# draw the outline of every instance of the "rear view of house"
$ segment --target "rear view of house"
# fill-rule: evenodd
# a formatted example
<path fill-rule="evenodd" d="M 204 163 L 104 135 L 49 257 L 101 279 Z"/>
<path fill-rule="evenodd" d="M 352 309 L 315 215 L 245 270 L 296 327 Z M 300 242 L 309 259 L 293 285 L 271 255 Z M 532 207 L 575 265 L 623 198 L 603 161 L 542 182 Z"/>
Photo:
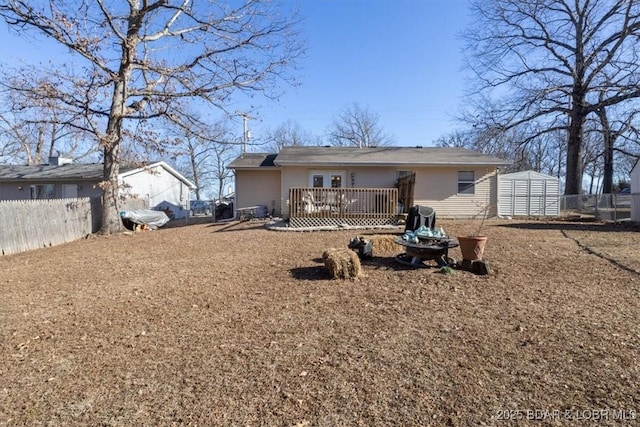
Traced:
<path fill-rule="evenodd" d="M 237 206 L 266 205 L 273 214 L 291 218 L 323 218 L 324 223 L 360 223 L 364 217 L 368 220 L 390 218 L 416 204 L 432 206 L 443 217 L 473 217 L 487 208 L 497 206 L 497 177 L 498 169 L 511 163 L 498 158 L 462 148 L 420 147 L 381 147 L 377 148 L 335 147 L 285 147 L 278 153 L 244 153 L 227 166 L 235 171 Z"/>

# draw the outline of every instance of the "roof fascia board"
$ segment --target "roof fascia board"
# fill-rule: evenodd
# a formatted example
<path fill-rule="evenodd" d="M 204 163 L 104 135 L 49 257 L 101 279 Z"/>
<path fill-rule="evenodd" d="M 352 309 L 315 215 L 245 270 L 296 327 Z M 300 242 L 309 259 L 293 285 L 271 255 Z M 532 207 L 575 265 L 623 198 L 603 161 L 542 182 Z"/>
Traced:
<path fill-rule="evenodd" d="M 382 166 L 393 167 L 399 166 L 406 167 L 419 167 L 442 166 L 505 166 L 513 164 L 507 161 L 497 162 L 440 162 L 418 163 L 390 162 L 308 162 L 286 161 L 278 163 L 281 166 L 298 166 L 321 167 L 378 167 Z"/>

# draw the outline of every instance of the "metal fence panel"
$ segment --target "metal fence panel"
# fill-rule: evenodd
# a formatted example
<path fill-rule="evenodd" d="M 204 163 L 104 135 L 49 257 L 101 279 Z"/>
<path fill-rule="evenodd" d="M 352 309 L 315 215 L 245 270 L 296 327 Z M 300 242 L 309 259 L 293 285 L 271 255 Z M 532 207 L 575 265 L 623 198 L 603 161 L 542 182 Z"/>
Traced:
<path fill-rule="evenodd" d="M 607 221 L 618 221 L 630 219 L 632 195 L 612 193 L 611 194 L 589 195 L 567 195 L 561 197 L 561 211 L 563 215 L 569 215 L 576 214 L 586 216 L 592 216 L 596 219 Z"/>

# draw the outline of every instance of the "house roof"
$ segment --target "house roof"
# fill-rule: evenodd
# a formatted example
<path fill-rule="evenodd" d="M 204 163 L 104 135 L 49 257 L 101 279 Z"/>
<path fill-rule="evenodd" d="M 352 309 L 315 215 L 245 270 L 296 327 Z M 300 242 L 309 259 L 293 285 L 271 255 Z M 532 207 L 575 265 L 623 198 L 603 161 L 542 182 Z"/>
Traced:
<path fill-rule="evenodd" d="M 78 164 L 50 165 L 32 165 L 28 166 L 20 165 L 0 165 L 0 181 L 14 181 L 18 180 L 22 181 L 65 180 L 98 180 L 102 179 L 103 173 L 103 164 L 93 163 L 91 164 Z"/>
<path fill-rule="evenodd" d="M 227 167 L 231 169 L 258 168 L 275 167 L 274 161 L 278 155 L 274 153 L 245 153 L 231 162 Z"/>
<path fill-rule="evenodd" d="M 267 156 L 274 156 L 273 162 L 275 166 L 415 166 L 445 166 L 449 165 L 486 166 L 499 166 L 512 164 L 497 157 L 462 148 L 436 147 L 384 147 L 368 148 L 346 147 L 306 147 L 284 147 L 278 155 L 272 155 L 247 153 L 244 158 L 237 158 L 228 167 L 233 169 L 262 167 L 263 163 L 259 159 L 267 160 Z"/>
<path fill-rule="evenodd" d="M 103 179 L 103 163 L 80 164 L 70 163 L 61 165 L 34 165 L 30 166 L 18 165 L 0 165 L 0 181 L 32 181 L 36 182 L 55 181 L 76 181 L 80 180 L 99 181 Z M 130 165 L 121 165 L 120 170 L 120 176 L 126 176 L 141 171 L 158 166 L 165 168 L 169 172 L 193 188 L 196 188 L 192 183 L 164 162 L 159 162 L 143 167 L 137 167 Z"/>

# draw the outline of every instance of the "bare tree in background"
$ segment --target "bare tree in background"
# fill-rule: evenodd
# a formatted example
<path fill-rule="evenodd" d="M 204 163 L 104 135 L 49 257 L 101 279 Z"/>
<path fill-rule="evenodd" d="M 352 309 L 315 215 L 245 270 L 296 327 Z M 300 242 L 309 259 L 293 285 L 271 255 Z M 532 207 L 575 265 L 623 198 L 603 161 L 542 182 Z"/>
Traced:
<path fill-rule="evenodd" d="M 211 158 L 211 171 L 217 185 L 217 198 L 220 199 L 227 195 L 224 191 L 225 186 L 230 183 L 233 176 L 233 171 L 229 169 L 225 166 L 237 155 L 237 151 L 233 146 L 226 144 L 218 144 L 213 147 L 213 152 Z"/>
<path fill-rule="evenodd" d="M 395 143 L 392 137 L 386 134 L 380 122 L 378 115 L 370 111 L 365 107 L 361 107 L 357 102 L 344 108 L 334 121 L 332 126 L 328 132 L 328 138 L 330 143 L 335 146 L 354 146 L 359 148 L 381 146 L 389 146 Z"/>
<path fill-rule="evenodd" d="M 0 15 L 16 32 L 33 31 L 58 42 L 84 61 L 86 73 L 81 77 L 71 76 L 86 88 L 86 96 L 72 92 L 59 94 L 58 99 L 68 107 L 84 112 L 87 126 L 92 129 L 103 153 L 104 166 L 102 232 L 109 233 L 120 231 L 122 226 L 118 215 L 118 180 L 121 144 L 129 121 L 164 117 L 179 123 L 185 118 L 184 107 L 190 99 L 198 99 L 210 106 L 224 109 L 233 94 L 239 92 L 264 94 L 276 97 L 277 82 L 292 82 L 291 77 L 286 72 L 302 51 L 297 39 L 297 21 L 295 15 L 287 13 L 269 0 L 216 1 L 196 0 L 129 0 L 121 2 L 107 2 L 103 0 L 82 0 L 78 2 L 51 0 L 33 5 L 26 1 L 14 0 L 0 0 Z"/>
<path fill-rule="evenodd" d="M 267 131 L 266 139 L 268 152 L 277 153 L 284 147 L 289 146 L 300 146 L 321 145 L 320 140 L 302 128 L 298 122 L 291 120 L 287 120 L 275 129 Z"/>
<path fill-rule="evenodd" d="M 525 136 L 517 134 L 517 129 L 506 130 L 484 127 L 465 129 L 459 129 L 442 136 L 433 142 L 438 147 L 460 147 L 494 155 L 512 161 L 512 165 L 501 170 L 506 173 L 527 170 L 532 170 L 560 177 L 563 170 L 562 154 L 566 152 L 564 148 L 566 141 L 563 134 L 559 132 L 544 134 L 524 145 L 517 142 Z"/>
<path fill-rule="evenodd" d="M 196 134 L 183 129 L 182 135 L 178 136 L 172 156 L 176 162 L 176 167 L 196 185 L 195 194 L 197 200 L 202 200 L 207 190 L 215 190 L 219 196 L 231 176 L 232 172 L 226 169 L 226 165 L 238 151 L 238 146 L 230 143 L 234 139 L 227 126 L 226 122 L 220 120 L 207 126 L 203 133 Z M 209 191 L 210 195 L 214 192 Z"/>
<path fill-rule="evenodd" d="M 15 71 L 5 67 L 4 72 L 0 79 L 1 96 L 0 101 L 0 148 L 6 161 L 29 165 L 41 164 L 58 153 L 77 159 L 95 154 L 97 147 L 90 141 L 91 135 L 82 131 L 82 122 L 76 114 L 71 114 L 59 105 L 57 100 L 43 95 L 57 84 L 33 68 L 25 68 Z M 30 87 L 34 90 L 24 90 Z"/>
<path fill-rule="evenodd" d="M 567 133 L 565 194 L 580 194 L 582 185 L 583 163 L 583 138 L 587 117 L 599 110 L 640 96 L 640 42 L 640 0 L 475 0 L 473 4 L 474 24 L 465 34 L 469 67 L 475 74 L 476 85 L 471 90 L 473 102 L 471 110 L 476 118 L 478 126 L 487 125 L 504 129 L 517 127 L 524 128 L 526 137 L 519 142 L 525 144 L 541 135 L 563 130 Z"/>
<path fill-rule="evenodd" d="M 625 155 L 631 155 L 633 154 L 625 150 L 624 146 L 626 141 L 636 133 L 636 123 L 640 115 L 640 108 L 633 109 L 631 105 L 616 105 L 609 107 L 603 105 L 596 111 L 597 121 L 602 141 L 602 147 L 601 149 L 603 180 L 602 192 L 606 194 L 614 192 L 614 176 L 615 164 L 614 157 L 616 152 Z M 640 150 L 636 149 L 636 153 L 640 153 Z"/>

